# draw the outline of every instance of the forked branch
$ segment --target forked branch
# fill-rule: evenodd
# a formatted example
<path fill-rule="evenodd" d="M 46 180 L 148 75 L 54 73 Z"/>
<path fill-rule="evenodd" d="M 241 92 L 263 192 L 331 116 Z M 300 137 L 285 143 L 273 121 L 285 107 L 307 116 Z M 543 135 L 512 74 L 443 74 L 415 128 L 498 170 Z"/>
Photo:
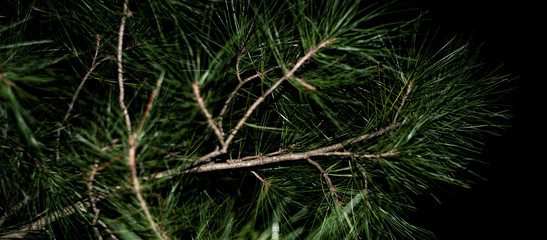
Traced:
<path fill-rule="evenodd" d="M 322 41 L 318 46 L 310 48 L 306 54 L 296 62 L 296 64 L 288 71 L 276 82 L 268 89 L 249 107 L 244 115 L 237 124 L 225 141 L 225 145 L 221 152 L 226 152 L 229 145 L 237 133 L 257 107 L 265 100 L 267 96 L 271 94 L 281 83 L 288 79 L 293 78 L 295 72 L 307 61 L 314 55 L 316 54 L 318 50 L 327 46 L 336 40 L 334 38 Z"/>
<path fill-rule="evenodd" d="M 318 169 L 321 174 L 325 179 L 329 188 L 329 190 L 335 199 L 336 203 L 339 205 L 341 204 L 340 199 L 338 195 L 337 191 L 330 178 L 328 174 L 328 172 L 324 171 L 320 164 L 310 158 L 307 158 L 307 161 Z"/>

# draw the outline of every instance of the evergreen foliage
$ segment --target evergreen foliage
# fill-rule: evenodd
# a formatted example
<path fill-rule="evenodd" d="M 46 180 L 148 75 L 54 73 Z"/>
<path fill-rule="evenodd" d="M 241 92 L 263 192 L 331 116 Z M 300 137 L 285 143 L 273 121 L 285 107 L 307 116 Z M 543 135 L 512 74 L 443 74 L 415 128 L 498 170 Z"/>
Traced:
<path fill-rule="evenodd" d="M 470 187 L 470 164 L 478 161 L 484 135 L 495 133 L 508 115 L 501 101 L 509 78 L 488 69 L 468 45 L 457 37 L 445 39 L 422 27 L 423 16 L 415 12 L 400 10 L 395 2 L 380 4 L 352 1 L 212 1 L 168 0 L 123 1 L 7 0 L 0 9 L 0 238 L 120 239 L 424 239 L 434 235 L 408 221 L 406 214 L 413 209 L 413 198 L 445 185 Z"/>

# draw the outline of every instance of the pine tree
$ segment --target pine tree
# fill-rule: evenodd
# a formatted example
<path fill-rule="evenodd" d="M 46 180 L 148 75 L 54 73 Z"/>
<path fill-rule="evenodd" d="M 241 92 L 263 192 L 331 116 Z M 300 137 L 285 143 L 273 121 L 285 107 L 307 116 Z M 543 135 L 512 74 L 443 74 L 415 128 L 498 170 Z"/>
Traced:
<path fill-rule="evenodd" d="M 413 210 L 413 199 L 443 186 L 471 187 L 472 164 L 478 162 L 484 136 L 497 132 L 505 122 L 507 108 L 500 99 L 507 91 L 508 77 L 486 67 L 464 39 L 442 37 L 423 27 L 423 16 L 416 11 L 403 11 L 396 2 L 381 4 L 353 1 L 194 1 L 190 0 L 106 1 L 8 1 L 0 9 L 0 186 L 0 238 L 113 239 L 419 239 L 434 237 L 430 232 L 410 223 L 406 215 Z"/>

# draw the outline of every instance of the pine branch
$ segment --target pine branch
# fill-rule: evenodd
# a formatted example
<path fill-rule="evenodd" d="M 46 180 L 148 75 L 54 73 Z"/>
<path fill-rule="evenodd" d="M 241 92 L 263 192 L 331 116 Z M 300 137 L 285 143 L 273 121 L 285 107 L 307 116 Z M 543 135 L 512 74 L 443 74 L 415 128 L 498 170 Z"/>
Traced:
<path fill-rule="evenodd" d="M 325 179 L 329 187 L 329 190 L 334 197 L 337 205 L 341 205 L 340 199 L 337 192 L 336 188 L 333 184 L 328 174 L 328 172 L 324 171 L 320 164 L 308 157 L 306 160 L 311 164 L 317 168 L 321 174 Z"/>
<path fill-rule="evenodd" d="M 68 109 L 65 114 L 62 122 L 66 122 L 70 116 L 74 106 L 76 100 L 85 83 L 92 73 L 102 62 L 113 59 L 114 56 L 109 56 L 105 57 L 96 62 L 99 51 L 101 38 L 100 35 L 96 35 L 96 44 L 95 53 L 92 59 L 91 66 L 86 74 L 85 74 L 76 90 L 69 105 Z M 59 149 L 61 136 L 61 129 L 59 126 L 56 133 L 56 140 L 57 144 L 55 148 L 56 150 L 56 160 L 59 161 L 60 159 Z"/>
<path fill-rule="evenodd" d="M 123 61 L 122 63 L 123 57 L 123 39 L 125 31 L 126 19 L 132 15 L 128 8 L 128 1 L 124 1 L 123 12 L 118 33 L 117 61 L 118 67 L 117 69 L 118 73 L 119 98 L 119 104 L 123 112 L 124 117 L 127 130 L 128 133 L 131 133 L 131 122 L 125 102 L 124 98 L 125 94 L 124 92 Z"/>
<path fill-rule="evenodd" d="M 261 177 L 254 171 L 249 171 L 259 180 L 260 180 L 263 185 L 264 186 L 270 185 L 269 184 L 269 182 Z"/>
<path fill-rule="evenodd" d="M 196 98 L 196 100 L 199 106 L 206 118 L 209 125 L 213 130 L 217 137 L 223 149 L 225 145 L 226 145 L 223 139 L 223 135 L 215 123 L 211 115 L 207 109 L 203 100 L 201 97 L 199 87 L 199 82 L 195 82 L 192 86 L 194 94 Z"/>
<path fill-rule="evenodd" d="M 51 212 L 35 221 L 21 228 L 14 233 L 4 235 L 0 236 L 0 239 L 20 239 L 25 237 L 29 232 L 41 230 L 50 224 L 55 222 L 59 219 L 63 217 L 67 217 L 78 212 L 86 213 L 88 208 L 91 206 L 91 199 L 85 199 L 87 200 L 77 202 L 70 206 L 65 207 L 58 211 Z M 110 190 L 103 192 L 99 195 L 95 195 L 94 201 L 98 202 L 106 198 L 116 191 L 123 188 L 121 186 L 117 186 Z"/>
<path fill-rule="evenodd" d="M 190 169 L 178 170 L 170 170 L 152 174 L 151 179 L 159 179 L 167 177 L 171 177 L 183 173 L 199 173 L 222 170 L 255 167 L 269 164 L 300 160 L 304 160 L 311 157 L 326 156 L 344 156 L 362 158 L 379 158 L 395 156 L 399 153 L 397 150 L 392 150 L 383 153 L 367 154 L 361 154 L 350 152 L 337 152 L 347 146 L 357 143 L 361 141 L 379 136 L 401 125 L 403 123 L 395 123 L 371 133 L 362 135 L 358 137 L 324 147 L 304 152 L 279 154 L 282 151 L 279 151 L 261 156 L 249 156 L 238 159 L 230 159 L 225 162 L 212 162 L 198 166 L 191 165 Z"/>
<path fill-rule="evenodd" d="M 395 116 L 393 120 L 393 123 L 397 122 L 398 117 L 407 99 L 407 98 L 411 91 L 413 87 L 413 80 L 410 80 L 408 83 L 407 90 L 403 96 L 401 103 L 401 104 L 397 110 Z"/>
<path fill-rule="evenodd" d="M 279 85 L 285 81 L 294 77 L 294 73 L 320 49 L 327 46 L 336 40 L 335 38 L 322 41 L 318 46 L 311 47 L 302 58 L 299 59 L 296 64 L 259 97 L 248 109 L 225 140 L 220 149 L 216 149 L 196 160 L 192 165 L 193 166 L 210 161 L 210 159 L 220 155 L 226 153 L 231 142 L 240 129 L 255 110 Z M 215 129 L 215 133 L 222 144 L 222 135 L 220 131 L 212 121 L 210 114 L 207 118 L 210 126 Z M 232 97 L 246 81 L 242 81 L 231 94 Z M 250 77 L 248 81 L 261 75 L 257 74 Z M 231 98 L 229 97 L 225 105 L 228 103 Z M 204 112 L 207 110 L 202 107 L 202 111 Z M 196 90 L 194 86 L 194 93 Z M 272 71 L 275 68 L 271 68 Z"/>
<path fill-rule="evenodd" d="M 226 152 L 229 145 L 239 130 L 254 111 L 265 99 L 268 95 L 272 92 L 284 81 L 293 77 L 294 73 L 308 60 L 315 54 L 318 50 L 327 46 L 337 39 L 328 39 L 321 42 L 318 46 L 310 48 L 306 54 L 301 58 L 297 62 L 292 69 L 287 72 L 278 80 L 266 91 L 249 107 L 244 115 L 232 131 L 225 141 L 225 147 L 220 151 Z"/>
<path fill-rule="evenodd" d="M 118 70 L 119 100 L 119 104 L 123 112 L 128 134 L 129 134 L 128 141 L 129 148 L 128 153 L 128 164 L 131 174 L 131 180 L 135 194 L 140 205 L 145 214 L 148 221 L 152 229 L 160 239 L 164 239 L 162 235 L 159 231 L 155 221 L 153 219 L 147 204 L 141 192 L 141 186 L 138 177 L 136 163 L 137 138 L 142 129 L 140 126 L 136 133 L 131 133 L 131 121 L 124 99 L 124 84 L 122 56 L 123 56 L 123 40 L 126 22 L 127 18 L 131 16 L 132 12 L 128 8 L 128 0 L 125 0 L 123 7 L 123 13 L 118 34 L 118 46 L 117 50 Z M 143 124 L 150 109 L 147 109 L 143 117 Z M 151 101 L 155 100 L 151 97 Z"/>

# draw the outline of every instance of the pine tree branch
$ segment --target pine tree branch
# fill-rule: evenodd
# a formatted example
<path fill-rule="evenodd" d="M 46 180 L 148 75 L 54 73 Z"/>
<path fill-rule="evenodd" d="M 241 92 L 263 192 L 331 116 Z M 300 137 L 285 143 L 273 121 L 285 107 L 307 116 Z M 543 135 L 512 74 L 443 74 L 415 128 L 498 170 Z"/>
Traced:
<path fill-rule="evenodd" d="M 253 75 L 246 78 L 238 83 L 238 84 L 231 93 L 225 102 L 219 114 L 219 118 L 218 125 L 221 131 L 222 131 L 222 120 L 225 113 L 229 104 L 243 85 L 248 82 L 252 80 L 260 77 L 266 74 L 267 73 L 279 68 L 281 67 L 279 66 L 274 66 L 262 72 L 259 72 Z M 288 66 L 292 65 L 289 62 Z M 240 76 L 237 77 L 240 78 Z"/>
<path fill-rule="evenodd" d="M 155 88 L 152 92 L 149 98 L 145 111 L 142 116 L 138 127 L 137 130 L 137 135 L 139 135 L 142 131 L 142 129 L 153 104 L 155 100 L 159 90 L 163 81 L 164 76 L 164 72 L 162 72 L 160 76 L 156 82 Z"/>
<path fill-rule="evenodd" d="M 413 87 L 413 82 L 411 79 L 408 83 L 407 90 L 403 96 L 401 104 L 397 110 L 395 116 L 393 120 L 393 123 L 397 122 L 398 118 L 399 115 L 407 99 L 407 98 L 411 91 Z"/>
<path fill-rule="evenodd" d="M 203 100 L 201 97 L 199 87 L 199 82 L 196 81 L 192 86 L 194 94 L 196 98 L 196 100 L 199 106 L 206 118 L 209 125 L 213 130 L 217 137 L 222 147 L 224 148 L 225 144 L 224 140 L 223 139 L 223 135 L 213 120 L 211 115 L 207 109 Z"/>
<path fill-rule="evenodd" d="M 396 149 L 384 153 L 368 154 L 358 154 L 350 152 L 336 152 L 338 150 L 361 141 L 379 136 L 401 125 L 403 123 L 395 123 L 369 134 L 365 134 L 358 137 L 325 147 L 301 153 L 286 153 L 289 149 L 284 149 L 264 155 L 246 157 L 239 159 L 230 160 L 225 163 L 211 163 L 185 170 L 170 170 L 161 172 L 154 174 L 149 178 L 142 178 L 145 180 L 169 178 L 182 173 L 199 173 L 220 170 L 234 169 L 259 166 L 267 164 L 298 160 L 305 160 L 311 157 L 324 156 L 345 156 L 363 158 L 378 158 L 395 156 L 399 153 Z M 46 225 L 56 221 L 60 213 L 67 216 L 77 212 L 72 206 L 68 206 L 59 213 L 53 213 L 34 222 L 22 228 L 16 233 L 0 236 L 0 238 L 22 238 L 27 234 L 26 231 L 34 231 L 39 230 Z M 91 198 L 82 202 L 77 202 L 74 206 L 78 206 L 80 211 L 86 212 L 85 207 L 91 207 Z M 95 198 L 96 202 L 103 200 L 110 195 L 113 191 L 123 188 L 117 185 L 113 190 L 102 193 Z M 131 173 L 133 181 L 137 177 L 136 174 L 136 166 L 135 171 Z M 130 148 L 130 155 L 135 154 L 134 148 Z M 104 168 L 104 164 L 97 167 L 97 170 Z M 106 163 L 108 165 L 116 160 L 112 160 Z M 365 174 L 365 186 L 368 187 Z M 140 183 L 137 188 L 140 194 Z M 134 160 L 134 156 L 128 158 Z M 89 176 L 85 181 L 89 181 Z M 131 147 L 135 145 L 130 143 Z"/>
<path fill-rule="evenodd" d="M 336 40 L 335 38 L 322 41 L 318 46 L 310 48 L 305 55 L 301 58 L 297 62 L 292 69 L 288 71 L 277 81 L 265 92 L 249 107 L 244 115 L 237 124 L 225 141 L 225 145 L 221 151 L 223 152 L 227 152 L 227 148 L 239 130 L 254 111 L 265 99 L 268 95 L 272 92 L 284 81 L 293 77 L 295 72 L 320 49 L 327 46 Z"/>
<path fill-rule="evenodd" d="M 224 141 L 224 143 L 220 149 L 217 149 L 203 156 L 195 161 L 192 165 L 193 166 L 200 164 L 204 162 L 208 162 L 212 158 L 220 155 L 226 153 L 231 142 L 240 129 L 245 123 L 250 116 L 263 101 L 282 83 L 286 80 L 293 78 L 295 72 L 318 51 L 318 50 L 327 46 L 337 39 L 333 38 L 322 41 L 318 46 L 311 47 L 302 58 L 299 59 L 292 69 L 288 71 L 268 89 L 249 107 L 242 118 L 238 122 L 234 128 L 228 136 Z M 217 136 L 222 135 L 216 126 L 211 124 L 210 123 L 211 127 L 217 128 L 218 132 L 214 131 Z M 238 89 L 236 86 L 236 91 L 232 92 L 234 96 Z M 250 77 L 258 77 L 259 72 L 255 75 Z M 212 117 L 208 118 L 208 120 L 213 118 Z"/>
<path fill-rule="evenodd" d="M 124 87 L 123 80 L 124 82 L 123 71 L 123 50 L 124 52 L 123 45 L 123 40 L 126 22 L 127 18 L 133 14 L 129 11 L 128 6 L 128 1 L 124 1 L 123 14 L 122 16 L 118 34 L 117 58 L 117 62 L 118 66 L 117 70 L 118 72 L 119 97 L 119 104 L 123 112 L 124 117 L 127 130 L 128 133 L 131 133 L 131 122 L 124 99 Z"/>
<path fill-rule="evenodd" d="M 75 213 L 80 212 L 86 213 L 91 204 L 91 199 L 76 202 L 73 206 L 68 206 L 58 211 L 52 212 L 25 226 L 13 233 L 0 236 L 0 239 L 19 239 L 23 238 L 31 231 L 36 231 L 44 229 L 48 225 L 56 221 L 60 218 L 69 216 Z M 121 186 L 117 186 L 112 189 L 104 192 L 96 196 L 95 201 L 97 202 L 102 200 L 106 198 L 116 191 L 122 188 Z"/>
<path fill-rule="evenodd" d="M 147 204 L 141 192 L 141 186 L 138 177 L 136 163 L 136 158 L 137 138 L 141 128 L 139 128 L 137 133 L 131 133 L 131 120 L 124 101 L 123 66 L 122 59 L 123 61 L 123 40 L 125 27 L 127 18 L 131 16 L 132 12 L 128 8 L 128 0 L 125 0 L 123 7 L 123 13 L 118 34 L 118 46 L 117 50 L 118 70 L 119 100 L 119 104 L 122 109 L 127 129 L 129 135 L 128 142 L 129 147 L 128 156 L 128 164 L 131 174 L 131 180 L 135 194 L 140 205 L 145 214 L 146 218 L 152 229 L 160 239 L 164 239 L 158 230 L 158 227 L 153 219 Z M 143 116 L 144 121 L 146 118 L 148 109 Z"/>
<path fill-rule="evenodd" d="M 250 172 L 258 179 L 260 180 L 264 187 L 265 186 L 269 185 L 269 182 L 261 177 L 254 171 L 251 170 Z"/>
<path fill-rule="evenodd" d="M 238 159 L 230 159 L 225 162 L 211 162 L 199 166 L 191 165 L 187 169 L 170 170 L 152 174 L 151 179 L 159 179 L 167 177 L 171 177 L 183 173 L 198 173 L 222 170 L 255 167 L 269 164 L 300 160 L 304 160 L 310 157 L 327 156 L 343 156 L 361 158 L 374 158 L 391 157 L 400 153 L 396 150 L 392 150 L 383 153 L 367 154 L 360 154 L 346 151 L 340 152 L 338 150 L 364 140 L 379 136 L 401 125 L 403 123 L 395 123 L 371 133 L 362 135 L 358 137 L 324 147 L 304 152 L 296 153 L 284 153 L 285 151 L 278 151 L 264 155 L 249 156 Z M 216 154 L 220 150 L 216 150 L 209 154 L 212 155 Z M 197 160 L 203 162 L 203 157 Z"/>
<path fill-rule="evenodd" d="M 77 98 L 85 83 L 92 73 L 102 62 L 113 59 L 114 56 L 109 56 L 105 57 L 98 61 L 96 61 L 99 52 L 101 39 L 100 35 L 96 35 L 96 44 L 95 53 L 93 57 L 91 66 L 87 72 L 82 79 L 73 96 L 62 122 L 66 122 L 70 116 L 74 106 Z M 61 129 L 59 126 L 56 133 L 56 142 L 57 144 L 55 148 L 56 150 L 56 160 L 59 161 L 60 159 L 60 149 Z"/>
<path fill-rule="evenodd" d="M 334 197 L 337 205 L 341 205 L 340 199 L 338 195 L 337 191 L 330 178 L 328 174 L 328 172 L 324 171 L 320 164 L 308 157 L 306 160 L 311 164 L 317 168 L 321 174 L 325 179 L 329 187 L 329 190 Z"/>

